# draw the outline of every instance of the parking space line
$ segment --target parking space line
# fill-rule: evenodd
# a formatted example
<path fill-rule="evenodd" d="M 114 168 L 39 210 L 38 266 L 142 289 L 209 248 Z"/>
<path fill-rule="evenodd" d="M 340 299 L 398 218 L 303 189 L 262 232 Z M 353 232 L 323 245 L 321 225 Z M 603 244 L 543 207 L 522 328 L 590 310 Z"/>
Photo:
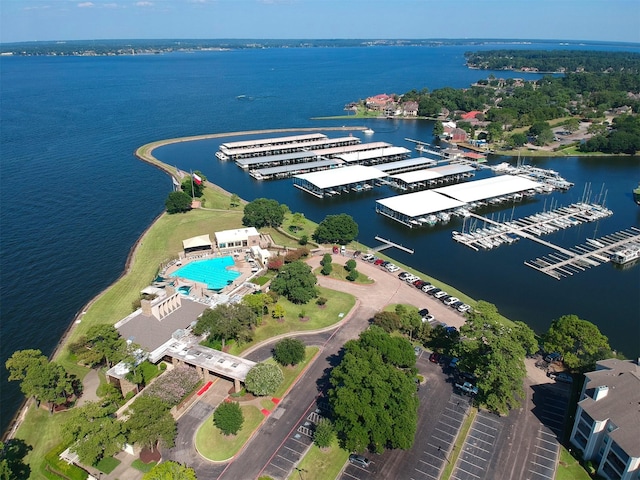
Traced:
<path fill-rule="evenodd" d="M 552 432 L 548 432 L 546 429 L 542 429 L 542 428 L 538 430 L 539 434 L 550 436 L 554 438 L 555 440 L 556 436 Z"/>
<path fill-rule="evenodd" d="M 557 453 L 557 449 L 551 449 L 545 448 L 541 446 L 538 445 L 537 448 L 539 448 L 548 452 L 554 453 L 555 454 Z"/>
<path fill-rule="evenodd" d="M 434 430 L 444 433 L 446 435 L 453 437 L 455 437 L 455 435 L 446 431 L 436 427 Z"/>
<path fill-rule="evenodd" d="M 538 471 L 529 469 L 529 472 L 537 475 L 550 480 L 553 480 L 553 477 L 551 477 L 543 473 L 539 472 Z"/>
<path fill-rule="evenodd" d="M 433 457 L 439 460 L 440 460 L 440 457 L 439 457 L 434 454 L 430 453 L 426 451 L 423 451 L 423 454 L 426 455 Z M 433 465 L 429 463 L 425 462 L 424 463 L 431 465 Z M 437 448 L 436 446 L 435 448 Z"/>
<path fill-rule="evenodd" d="M 468 451 L 464 451 L 460 458 L 462 462 L 463 461 L 465 461 L 468 463 L 472 463 L 470 462 L 466 461 L 464 457 L 468 455 L 479 459 L 483 462 L 486 462 L 487 460 L 486 458 L 476 455 L 473 453 Z M 484 469 L 482 466 L 478 465 L 478 468 Z"/>
<path fill-rule="evenodd" d="M 498 429 L 486 423 L 483 423 L 484 418 L 478 417 L 477 416 L 476 421 L 477 423 L 486 427 L 493 430 L 497 431 Z"/>
<path fill-rule="evenodd" d="M 283 447 L 288 450 L 297 454 L 299 455 L 303 452 L 300 452 L 292 448 L 285 445 Z"/>
<path fill-rule="evenodd" d="M 459 466 L 455 468 L 457 469 L 455 470 L 459 470 L 476 478 L 482 478 L 473 473 L 461 468 Z"/>
<path fill-rule="evenodd" d="M 478 449 L 488 453 L 491 454 L 492 452 L 483 448 L 479 446 L 474 444 L 469 444 L 471 443 L 467 441 L 466 440 L 465 445 L 468 445 L 470 449 L 471 448 Z M 491 446 L 494 444 L 488 444 Z M 489 442 L 485 442 L 483 443 L 487 443 Z"/>
<path fill-rule="evenodd" d="M 282 468 L 277 465 L 273 463 L 268 464 L 272 466 L 273 466 L 284 472 L 287 472 L 287 470 Z"/>
<path fill-rule="evenodd" d="M 343 476 L 346 475 L 357 480 L 359 480 L 359 477 L 357 477 L 349 473 L 345 470 L 344 472 L 343 470 Z"/>
<path fill-rule="evenodd" d="M 288 462 L 294 464 L 292 463 L 296 463 L 294 461 L 290 460 L 285 457 L 282 457 L 284 456 L 278 454 L 276 457 L 278 457 Z"/>
<path fill-rule="evenodd" d="M 448 444 L 452 441 L 449 440 L 446 440 L 438 437 L 434 435 L 432 435 L 432 438 L 435 439 L 439 440 L 446 444 Z"/>
<path fill-rule="evenodd" d="M 492 439 L 495 439 L 496 437 L 487 433 L 480 431 L 472 427 L 469 432 L 473 432 L 474 431 L 480 434 L 482 434 L 488 436 Z M 489 442 L 480 438 L 479 437 L 479 436 L 472 435 L 472 438 L 476 438 L 487 443 L 491 443 L 492 445 L 492 442 Z"/>

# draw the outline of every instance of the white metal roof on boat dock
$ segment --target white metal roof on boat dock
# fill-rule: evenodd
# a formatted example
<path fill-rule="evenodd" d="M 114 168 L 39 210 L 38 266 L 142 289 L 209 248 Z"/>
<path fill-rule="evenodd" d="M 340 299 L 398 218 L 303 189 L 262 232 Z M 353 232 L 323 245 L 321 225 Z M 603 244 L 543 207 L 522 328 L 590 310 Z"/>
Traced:
<path fill-rule="evenodd" d="M 283 144 L 304 141 L 310 141 L 316 139 L 327 138 L 326 135 L 319 133 L 314 133 L 312 134 L 308 134 L 291 136 L 267 138 L 233 142 L 228 142 L 221 144 L 220 148 L 232 149 L 243 148 L 249 148 L 268 145 Z"/>
<path fill-rule="evenodd" d="M 235 163 L 239 166 L 244 169 L 259 165 L 270 165 L 275 166 L 284 164 L 299 163 L 305 161 L 312 161 L 319 160 L 321 156 L 320 151 L 302 151 L 276 155 L 247 158 L 236 159 Z"/>
<path fill-rule="evenodd" d="M 396 172 L 414 170 L 423 167 L 429 167 L 438 163 L 435 160 L 424 157 L 419 157 L 417 158 L 413 158 L 376 165 L 373 167 L 390 174 Z"/>
<path fill-rule="evenodd" d="M 301 174 L 305 172 L 310 172 L 321 169 L 334 168 L 343 165 L 342 161 L 334 159 L 325 159 L 323 160 L 315 161 L 293 164 L 257 169 L 250 172 L 254 178 L 263 179 L 268 179 L 276 177 L 289 176 L 295 173 Z"/>
<path fill-rule="evenodd" d="M 475 169 L 467 165 L 459 164 L 447 165 L 398 174 L 396 175 L 392 175 L 392 178 L 397 179 L 405 183 L 409 184 L 442 178 L 449 176 L 459 175 L 475 171 Z"/>
<path fill-rule="evenodd" d="M 331 157 L 346 153 L 357 152 L 384 148 L 392 146 L 390 143 L 384 142 L 371 142 L 369 143 L 362 143 L 354 145 L 342 146 L 327 148 L 322 150 L 322 155 L 327 157 Z"/>
<path fill-rule="evenodd" d="M 296 152 L 304 150 L 322 150 L 326 149 L 352 145 L 358 145 L 361 141 L 359 138 L 351 136 L 336 138 L 323 138 L 314 140 L 299 142 L 292 142 L 283 144 L 269 145 L 262 145 L 257 147 L 229 149 L 221 146 L 219 150 L 232 160 L 244 158 L 282 154 Z"/>
<path fill-rule="evenodd" d="M 412 218 L 416 218 L 438 212 L 454 209 L 464 206 L 464 202 L 453 199 L 438 193 L 433 190 L 423 190 L 423 191 L 394 196 L 383 199 L 377 200 L 376 203 L 388 210 L 401 215 Z"/>
<path fill-rule="evenodd" d="M 462 202 L 469 203 L 488 199 L 504 195 L 535 189 L 541 188 L 542 184 L 522 177 L 509 175 L 503 175 L 494 177 L 434 189 L 433 191 L 437 192 Z"/>
<path fill-rule="evenodd" d="M 379 163 L 385 163 L 385 158 L 393 157 L 410 156 L 411 151 L 403 147 L 390 146 L 388 147 L 360 152 L 356 152 L 338 155 L 336 157 L 348 163 L 358 163 L 371 162 L 379 160 Z"/>
<path fill-rule="evenodd" d="M 309 183 L 319 189 L 325 189 L 379 179 L 388 176 L 376 168 L 359 165 L 353 165 L 341 168 L 333 169 L 317 172 L 313 172 L 305 174 L 297 175 L 293 178 Z"/>

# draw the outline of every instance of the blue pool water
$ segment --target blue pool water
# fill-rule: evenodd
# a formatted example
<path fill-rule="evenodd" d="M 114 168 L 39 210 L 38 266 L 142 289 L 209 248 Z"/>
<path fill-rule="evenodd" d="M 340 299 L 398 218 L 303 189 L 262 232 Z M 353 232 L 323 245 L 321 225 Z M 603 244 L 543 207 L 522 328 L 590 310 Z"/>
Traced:
<path fill-rule="evenodd" d="M 182 267 L 172 274 L 171 277 L 179 277 L 207 284 L 208 288 L 212 290 L 220 290 L 229 284 L 241 274 L 236 271 L 226 269 L 234 264 L 233 258 L 229 256 L 217 258 L 193 262 Z"/>

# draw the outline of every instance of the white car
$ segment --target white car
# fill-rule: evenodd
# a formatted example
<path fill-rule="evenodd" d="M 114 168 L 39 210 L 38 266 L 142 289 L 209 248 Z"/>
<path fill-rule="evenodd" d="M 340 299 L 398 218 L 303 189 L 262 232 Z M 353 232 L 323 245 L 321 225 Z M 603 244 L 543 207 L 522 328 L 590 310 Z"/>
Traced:
<path fill-rule="evenodd" d="M 412 275 L 411 276 L 410 278 L 405 278 L 405 281 L 408 283 L 413 283 L 418 280 L 421 280 L 420 277 Z"/>
<path fill-rule="evenodd" d="M 459 312 L 464 313 L 469 311 L 470 310 L 470 306 L 466 304 L 462 304 L 457 308 Z"/>
<path fill-rule="evenodd" d="M 445 296 L 449 294 L 446 293 L 448 292 L 442 291 L 435 293 L 434 297 L 439 299 L 440 298 Z"/>
<path fill-rule="evenodd" d="M 395 265 L 393 264 L 387 264 L 385 267 L 388 271 L 392 273 L 397 271 L 401 269 Z"/>
<path fill-rule="evenodd" d="M 431 289 L 432 290 L 436 288 L 434 285 L 426 285 L 421 288 L 421 289 L 424 293 L 428 293 Z"/>
<path fill-rule="evenodd" d="M 434 321 L 435 321 L 435 317 L 433 315 L 429 314 L 428 314 L 423 317 L 422 318 L 422 322 L 425 323 L 430 323 Z"/>
<path fill-rule="evenodd" d="M 460 300 L 456 297 L 452 297 L 454 296 L 450 297 L 443 302 L 445 305 L 449 306 L 459 301 Z"/>
<path fill-rule="evenodd" d="M 362 260 L 364 261 L 371 262 L 376 257 L 372 254 L 368 253 L 361 257 Z"/>

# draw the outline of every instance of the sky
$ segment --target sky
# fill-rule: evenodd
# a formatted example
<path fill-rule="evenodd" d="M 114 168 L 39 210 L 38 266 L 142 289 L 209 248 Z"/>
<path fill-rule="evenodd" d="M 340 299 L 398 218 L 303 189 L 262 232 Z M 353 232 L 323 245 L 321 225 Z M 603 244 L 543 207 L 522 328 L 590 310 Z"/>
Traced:
<path fill-rule="evenodd" d="M 450 39 L 469 38 L 610 41 L 640 43 L 640 0 L 321 0 L 0 0 L 0 42 L 111 39 L 234 39 Z"/>

